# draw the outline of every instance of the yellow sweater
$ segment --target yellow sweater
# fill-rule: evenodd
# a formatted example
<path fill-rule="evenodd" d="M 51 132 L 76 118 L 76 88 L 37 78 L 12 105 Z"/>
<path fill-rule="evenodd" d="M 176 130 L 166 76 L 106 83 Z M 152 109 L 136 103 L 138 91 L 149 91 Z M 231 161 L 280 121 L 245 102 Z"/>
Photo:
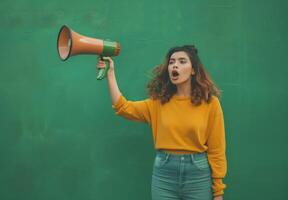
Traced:
<path fill-rule="evenodd" d="M 116 114 L 124 117 L 130 120 L 148 123 L 152 129 L 155 149 L 182 150 L 197 152 L 202 152 L 207 151 L 209 164 L 210 164 L 211 168 L 213 183 L 213 196 L 223 195 L 226 187 L 222 180 L 226 174 L 227 167 L 225 151 L 225 135 L 224 120 L 221 105 L 217 97 L 213 96 L 212 101 L 208 104 L 204 102 L 199 106 L 194 106 L 191 102 L 189 97 L 185 97 L 173 96 L 167 104 L 162 105 L 159 100 L 154 100 L 150 98 L 140 101 L 129 101 L 122 95 L 112 107 L 115 110 Z"/>

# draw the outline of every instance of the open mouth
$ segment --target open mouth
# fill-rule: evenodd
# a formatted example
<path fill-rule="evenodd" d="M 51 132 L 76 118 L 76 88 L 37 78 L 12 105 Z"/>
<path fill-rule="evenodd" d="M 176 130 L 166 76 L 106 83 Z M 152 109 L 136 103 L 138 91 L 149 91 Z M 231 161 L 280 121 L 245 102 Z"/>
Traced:
<path fill-rule="evenodd" d="M 179 75 L 179 72 L 175 70 L 173 70 L 171 74 L 173 76 L 171 78 L 174 80 L 178 79 Z"/>

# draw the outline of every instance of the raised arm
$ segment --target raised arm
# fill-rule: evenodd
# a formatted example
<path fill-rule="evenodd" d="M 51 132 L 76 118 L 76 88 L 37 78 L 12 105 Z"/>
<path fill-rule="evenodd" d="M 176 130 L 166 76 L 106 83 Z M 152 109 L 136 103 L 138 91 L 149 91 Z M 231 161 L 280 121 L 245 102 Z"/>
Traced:
<path fill-rule="evenodd" d="M 121 95 L 121 93 L 118 86 L 114 70 L 114 61 L 109 57 L 103 57 L 103 59 L 108 60 L 110 64 L 109 69 L 107 73 L 107 78 L 109 90 L 112 101 L 112 103 L 114 106 Z M 104 63 L 104 62 L 99 59 L 97 66 L 99 68 L 103 67 Z"/>
<path fill-rule="evenodd" d="M 105 59 L 109 61 L 110 65 L 110 67 L 107 73 L 107 77 L 108 85 L 112 101 L 112 106 L 116 113 L 116 114 L 121 116 L 127 119 L 135 121 L 151 123 L 151 115 L 155 113 L 155 101 L 151 100 L 152 99 L 147 99 L 140 101 L 128 101 L 121 93 L 119 89 L 115 75 L 114 68 L 114 64 L 113 60 L 109 57 L 105 57 L 102 59 Z M 103 63 L 104 62 L 99 59 L 99 62 L 96 66 L 100 68 L 103 67 Z"/>

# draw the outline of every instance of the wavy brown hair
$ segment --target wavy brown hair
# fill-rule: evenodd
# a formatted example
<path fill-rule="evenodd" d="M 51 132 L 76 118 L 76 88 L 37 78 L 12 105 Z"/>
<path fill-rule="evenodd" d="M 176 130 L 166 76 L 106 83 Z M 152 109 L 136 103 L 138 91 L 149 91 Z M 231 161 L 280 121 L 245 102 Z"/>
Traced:
<path fill-rule="evenodd" d="M 176 52 L 182 51 L 186 52 L 192 64 L 192 66 L 195 72 L 191 79 L 191 100 L 192 104 L 196 105 L 200 105 L 203 100 L 208 103 L 211 101 L 212 95 L 216 96 L 216 97 L 220 98 L 221 94 L 219 90 L 210 77 L 208 73 L 204 68 L 203 64 L 202 64 L 198 55 L 198 51 L 194 45 L 183 45 L 185 46 L 175 47 L 171 48 L 167 53 L 163 64 L 161 64 L 153 69 L 153 78 L 149 82 L 147 86 L 148 95 L 154 99 L 159 99 L 163 105 L 164 104 L 167 103 L 170 99 L 177 91 L 177 87 L 171 82 L 169 77 L 168 66 L 171 55 Z"/>

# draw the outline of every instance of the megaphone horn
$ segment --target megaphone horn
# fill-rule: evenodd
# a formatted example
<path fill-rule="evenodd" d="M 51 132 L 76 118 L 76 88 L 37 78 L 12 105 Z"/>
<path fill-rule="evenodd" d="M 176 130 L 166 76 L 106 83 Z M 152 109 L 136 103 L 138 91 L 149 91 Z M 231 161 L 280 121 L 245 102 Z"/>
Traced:
<path fill-rule="evenodd" d="M 120 43 L 116 42 L 94 38 L 89 37 L 78 34 L 80 33 L 75 32 L 67 26 L 63 25 L 60 29 L 57 40 L 57 48 L 60 59 L 63 61 L 67 60 L 71 56 L 82 54 L 93 54 L 100 55 L 101 60 L 103 56 L 117 56 L 120 52 Z M 97 79 L 101 80 L 105 77 L 109 67 L 109 62 L 105 61 L 106 66 L 104 69 L 100 69 L 98 73 Z"/>

